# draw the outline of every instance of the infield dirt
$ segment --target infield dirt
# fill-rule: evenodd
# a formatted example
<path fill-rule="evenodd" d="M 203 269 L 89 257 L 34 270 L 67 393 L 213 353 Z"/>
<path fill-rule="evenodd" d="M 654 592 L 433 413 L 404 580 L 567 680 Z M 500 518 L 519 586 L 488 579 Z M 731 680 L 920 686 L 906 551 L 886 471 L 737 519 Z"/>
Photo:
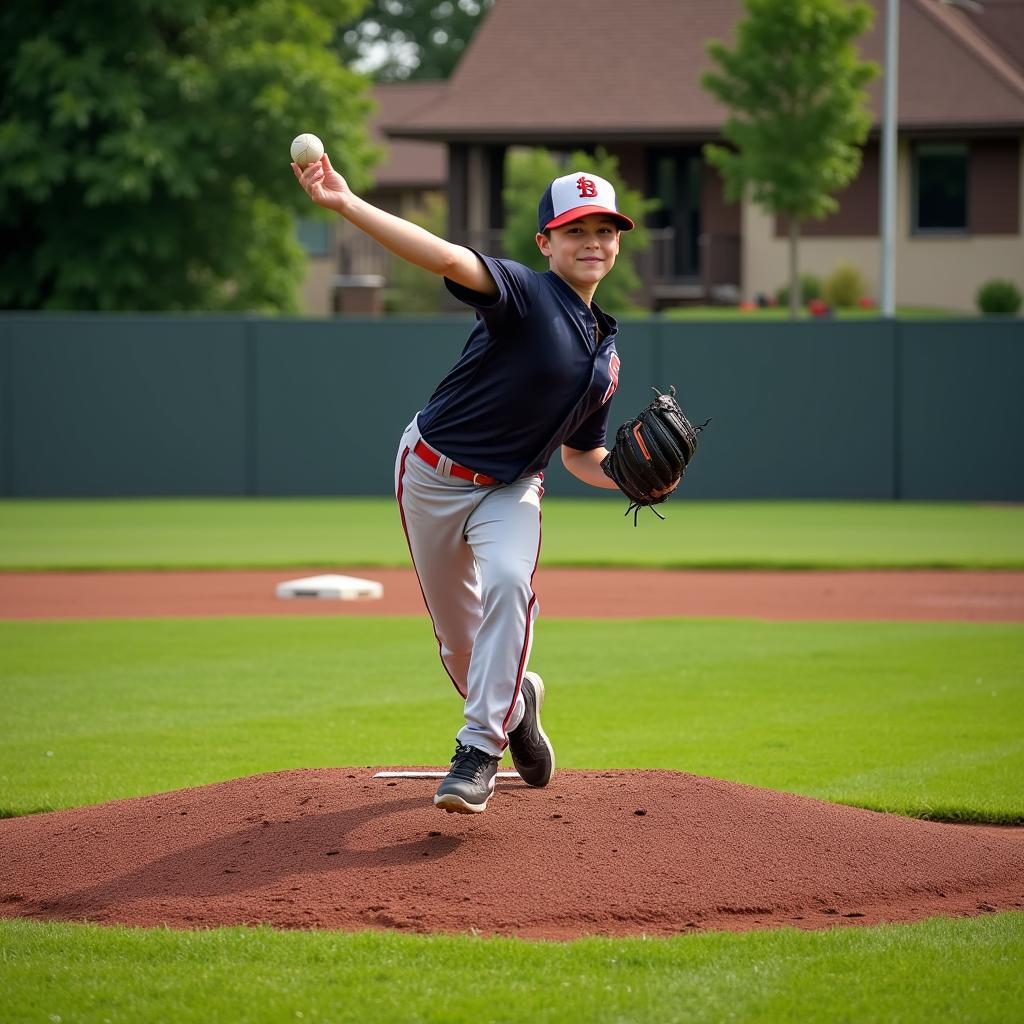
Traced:
<path fill-rule="evenodd" d="M 729 616 L 816 620 L 1024 621 L 1024 573 L 965 571 L 728 572 L 619 569 L 571 569 L 543 567 L 534 580 L 543 616 L 602 617 Z M 196 615 L 425 615 L 423 598 L 411 569 L 322 568 L 275 571 L 0 573 L 0 619 L 123 617 Z M 337 571 L 383 583 L 383 599 L 349 601 L 275 598 L 276 585 L 284 580 Z"/>

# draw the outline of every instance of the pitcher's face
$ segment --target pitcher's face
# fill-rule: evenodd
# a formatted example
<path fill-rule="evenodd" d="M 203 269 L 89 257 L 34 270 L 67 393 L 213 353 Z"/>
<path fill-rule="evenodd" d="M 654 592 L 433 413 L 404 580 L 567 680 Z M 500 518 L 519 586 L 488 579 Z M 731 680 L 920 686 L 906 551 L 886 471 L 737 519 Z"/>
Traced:
<path fill-rule="evenodd" d="M 536 237 L 541 252 L 549 258 L 549 268 L 569 284 L 588 301 L 599 283 L 613 267 L 620 248 L 620 232 L 614 220 L 601 214 L 591 214 L 559 227 L 550 229 L 550 239 L 540 232 Z"/>

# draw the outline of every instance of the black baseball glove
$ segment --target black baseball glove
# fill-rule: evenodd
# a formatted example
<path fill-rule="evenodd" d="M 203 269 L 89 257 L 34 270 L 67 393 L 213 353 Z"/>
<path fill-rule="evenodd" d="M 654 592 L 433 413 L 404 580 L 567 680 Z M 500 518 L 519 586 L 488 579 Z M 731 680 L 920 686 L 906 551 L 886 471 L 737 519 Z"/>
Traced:
<path fill-rule="evenodd" d="M 623 423 L 616 432 L 615 444 L 601 463 L 604 472 L 631 501 L 625 513 L 634 512 L 634 526 L 640 508 L 656 505 L 667 499 L 681 479 L 697 448 L 697 435 L 710 420 L 695 428 L 686 417 L 675 398 L 676 388 L 670 386 L 670 394 L 663 394 L 652 388 L 658 396 L 634 419 Z M 659 518 L 665 518 L 652 508 Z"/>

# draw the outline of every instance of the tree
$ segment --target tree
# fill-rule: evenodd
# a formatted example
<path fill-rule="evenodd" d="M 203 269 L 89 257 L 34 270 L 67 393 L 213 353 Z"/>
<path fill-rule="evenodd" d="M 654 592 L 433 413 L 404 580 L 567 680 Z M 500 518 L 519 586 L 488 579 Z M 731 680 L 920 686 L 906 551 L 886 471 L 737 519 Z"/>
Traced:
<path fill-rule="evenodd" d="M 860 168 L 861 149 L 872 120 L 864 87 L 878 72 L 877 64 L 860 60 L 854 41 L 870 26 L 874 11 L 867 3 L 844 0 L 744 0 L 747 14 L 738 24 L 736 46 L 731 50 L 718 40 L 708 43 L 708 53 L 720 69 L 702 75 L 702 85 L 731 110 L 721 132 L 732 146 L 706 145 L 705 156 L 724 176 L 727 199 L 737 200 L 750 185 L 752 200 L 775 214 L 786 215 L 789 223 L 789 282 L 790 315 L 796 317 L 800 305 L 797 247 L 801 223 L 811 218 L 819 219 L 839 208 L 833 194 L 851 183 Z"/>
<path fill-rule="evenodd" d="M 339 49 L 346 63 L 356 63 L 378 80 L 412 79 L 423 80 L 445 79 L 449 77 L 485 14 L 493 6 L 494 0 L 372 0 L 366 12 L 341 30 Z"/>
<path fill-rule="evenodd" d="M 295 236 L 295 215 L 312 216 L 312 207 L 289 170 L 290 139 L 303 130 L 320 134 L 337 165 L 356 183 L 366 184 L 373 154 L 364 128 L 369 107 L 365 79 L 342 66 L 333 45 L 335 22 L 352 16 L 360 0 L 152 0 L 103 4 L 49 4 L 14 0 L 0 9 L 0 307 L 25 309 L 294 311 L 305 260 Z"/>
<path fill-rule="evenodd" d="M 642 285 L 633 263 L 633 256 L 649 246 L 649 235 L 644 225 L 645 214 L 657 205 L 657 201 L 646 199 L 639 192 L 627 188 L 619 172 L 617 159 L 599 147 L 595 153 L 576 151 L 561 163 L 548 149 L 510 150 L 507 158 L 506 185 L 503 196 L 507 224 L 503 233 L 503 247 L 509 257 L 536 270 L 548 270 L 548 262 L 536 245 L 538 202 L 544 190 L 553 179 L 574 169 L 583 168 L 609 181 L 615 189 L 619 210 L 635 221 L 636 229 L 621 234 L 621 249 L 614 269 L 600 284 L 597 299 L 599 306 L 611 312 L 631 312 L 639 310 L 631 297 Z"/>

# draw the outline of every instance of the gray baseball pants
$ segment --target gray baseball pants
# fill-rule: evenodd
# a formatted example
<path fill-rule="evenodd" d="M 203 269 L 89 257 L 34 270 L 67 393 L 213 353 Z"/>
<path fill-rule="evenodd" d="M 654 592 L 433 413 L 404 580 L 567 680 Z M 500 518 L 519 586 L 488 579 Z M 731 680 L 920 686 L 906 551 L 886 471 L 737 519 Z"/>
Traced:
<path fill-rule="evenodd" d="M 511 484 L 481 485 L 450 475 L 451 461 L 443 457 L 435 469 L 413 451 L 420 437 L 415 418 L 402 435 L 395 466 L 395 490 L 410 552 L 438 644 L 442 664 L 464 702 L 465 726 L 458 732 L 458 741 L 500 757 L 507 745 L 507 734 L 520 722 L 525 708 L 519 690 L 529 657 L 538 605 L 532 585 L 541 543 L 542 473 L 525 476 Z"/>

